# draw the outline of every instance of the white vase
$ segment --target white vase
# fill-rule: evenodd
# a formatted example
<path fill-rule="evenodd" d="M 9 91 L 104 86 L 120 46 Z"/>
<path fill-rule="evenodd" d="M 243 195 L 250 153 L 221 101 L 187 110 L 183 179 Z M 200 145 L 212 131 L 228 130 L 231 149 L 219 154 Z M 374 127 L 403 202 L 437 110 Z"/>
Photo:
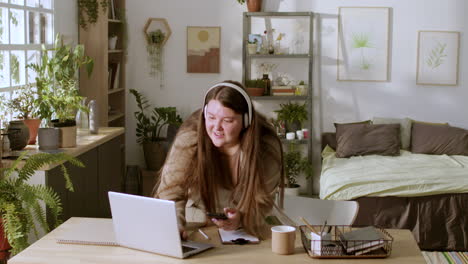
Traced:
<path fill-rule="evenodd" d="M 109 50 L 114 50 L 116 49 L 118 37 L 116 36 L 112 36 L 114 37 L 110 37 L 108 40 Z"/>

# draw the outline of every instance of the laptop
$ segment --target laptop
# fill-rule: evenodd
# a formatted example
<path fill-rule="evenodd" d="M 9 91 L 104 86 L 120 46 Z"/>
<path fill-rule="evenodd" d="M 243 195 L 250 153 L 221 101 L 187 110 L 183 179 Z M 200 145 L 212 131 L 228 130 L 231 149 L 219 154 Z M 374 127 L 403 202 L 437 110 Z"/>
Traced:
<path fill-rule="evenodd" d="M 130 248 L 178 258 L 185 258 L 209 249 L 214 245 L 190 241 L 181 241 L 180 234 L 178 228 L 175 202 L 166 200 L 114 192 L 108 192 L 116 241 L 119 245 Z"/>

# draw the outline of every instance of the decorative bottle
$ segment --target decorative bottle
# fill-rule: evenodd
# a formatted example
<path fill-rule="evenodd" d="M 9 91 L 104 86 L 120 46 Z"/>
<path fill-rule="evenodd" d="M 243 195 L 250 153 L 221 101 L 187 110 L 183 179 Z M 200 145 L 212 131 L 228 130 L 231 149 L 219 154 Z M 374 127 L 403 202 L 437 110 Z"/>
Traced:
<path fill-rule="evenodd" d="M 88 113 L 87 113 L 81 109 L 79 109 L 76 115 L 76 119 L 75 119 L 77 127 L 78 128 L 85 129 L 89 129 L 89 118 Z M 81 103 L 83 107 L 84 105 L 85 107 L 86 99 L 86 98 L 83 98 Z"/>
<path fill-rule="evenodd" d="M 89 130 L 91 134 L 97 134 L 98 132 L 98 124 L 99 126 L 98 113 L 97 104 L 95 100 L 90 100 L 89 104 L 88 102 L 89 114 Z"/>
<path fill-rule="evenodd" d="M 269 79 L 269 75 L 267 74 L 263 74 L 263 76 L 262 80 L 265 84 L 265 86 L 264 95 L 267 96 L 271 95 L 271 80 Z"/>

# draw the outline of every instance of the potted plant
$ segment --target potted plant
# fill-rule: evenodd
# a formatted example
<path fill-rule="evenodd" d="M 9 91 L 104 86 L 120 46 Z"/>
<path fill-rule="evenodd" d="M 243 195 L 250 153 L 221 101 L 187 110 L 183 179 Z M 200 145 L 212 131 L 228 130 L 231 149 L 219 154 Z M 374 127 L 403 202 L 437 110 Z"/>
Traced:
<path fill-rule="evenodd" d="M 247 2 L 247 6 L 248 12 L 260 12 L 261 10 L 262 4 L 262 0 L 237 0 L 238 3 L 242 5 L 246 2 Z"/>
<path fill-rule="evenodd" d="M 287 182 L 285 190 L 285 194 L 290 195 L 298 195 L 300 186 L 297 182 L 297 178 L 301 173 L 305 173 L 306 180 L 312 176 L 312 166 L 308 159 L 304 157 L 302 157 L 302 153 L 296 149 L 295 144 L 291 143 L 290 146 L 289 151 L 285 152 L 283 157 L 284 167 Z"/>
<path fill-rule="evenodd" d="M 302 80 L 294 87 L 296 88 L 295 93 L 297 95 L 307 95 L 307 91 L 305 82 Z"/>
<path fill-rule="evenodd" d="M 137 142 L 143 146 L 144 154 L 147 167 L 150 170 L 158 170 L 162 165 L 165 159 L 167 146 L 167 139 L 161 136 L 161 130 L 166 126 L 171 124 L 174 125 L 179 125 L 183 122 L 178 114 L 175 107 L 154 107 L 150 114 L 145 113 L 149 106 L 148 101 L 142 94 L 134 89 L 130 89 L 130 93 L 135 97 L 137 103 L 138 111 L 133 112 L 137 122 L 136 134 L 137 138 Z"/>
<path fill-rule="evenodd" d="M 79 94 L 76 86 L 78 82 L 77 73 L 82 66 L 86 66 L 88 77 L 92 73 L 94 64 L 92 59 L 84 54 L 84 45 L 71 46 L 62 44 L 60 35 L 57 35 L 53 49 L 47 49 L 43 45 L 41 61 L 36 64 L 29 64 L 28 67 L 31 67 L 36 73 L 37 97 L 35 101 L 38 111 L 38 116 L 45 121 L 47 127 L 52 125 L 60 129 L 60 141 L 59 146 L 64 148 L 76 146 L 76 129 L 75 114 L 80 109 L 86 112 L 88 111 L 87 107 L 81 103 L 83 99 Z M 41 132 L 41 128 L 39 131 L 39 142 L 41 148 Z M 54 54 L 49 56 L 49 51 Z"/>
<path fill-rule="evenodd" d="M 154 75 L 162 73 L 163 65 L 162 57 L 163 47 L 164 42 L 166 38 L 166 34 L 158 28 L 157 30 L 148 32 L 147 35 L 147 50 L 149 54 L 150 64 L 150 73 L 153 77 Z"/>
<path fill-rule="evenodd" d="M 37 114 L 37 107 L 35 103 L 35 95 L 37 92 L 33 84 L 28 84 L 18 87 L 13 93 L 12 99 L 11 99 L 6 102 L 6 107 L 12 112 L 17 114 L 16 118 L 20 119 L 27 126 L 29 130 L 29 136 L 27 144 L 35 144 L 36 142 L 37 132 L 40 125 L 41 119 L 36 118 Z"/>
<path fill-rule="evenodd" d="M 248 40 L 247 47 L 248 53 L 251 54 L 256 54 L 257 52 L 258 45 L 257 43 L 257 39 L 253 39 L 252 41 Z"/>
<path fill-rule="evenodd" d="M 26 155 L 25 151 L 9 168 L 0 168 L 0 222 L 3 222 L 0 226 L 0 234 L 3 232 L 6 236 L 0 236 L 0 244 L 5 244 L 6 239 L 12 248 L 11 253 L 15 254 L 25 249 L 28 245 L 28 235 L 32 229 L 37 237 L 38 231 L 36 224 L 47 232 L 59 224 L 58 216 L 62 213 L 61 201 L 58 195 L 52 188 L 39 184 L 31 184 L 27 182 L 35 172 L 45 165 L 51 164 L 62 163 L 61 166 L 67 189 L 73 192 L 73 186 L 69 176 L 67 168 L 62 162 L 68 162 L 73 165 L 79 167 L 84 167 L 83 163 L 77 159 L 65 153 L 58 153 L 54 154 L 44 153 L 40 153 L 29 156 L 23 161 Z M 44 204 L 47 209 L 47 219 L 45 208 L 40 204 Z M 48 223 L 53 224 L 50 227 Z"/>
<path fill-rule="evenodd" d="M 285 104 L 280 104 L 280 109 L 273 111 L 277 113 L 277 119 L 284 122 L 286 128 L 286 132 L 295 132 L 302 128 L 302 123 L 308 119 L 308 113 L 306 107 L 306 103 L 302 104 L 289 102 Z"/>
<path fill-rule="evenodd" d="M 264 94 L 265 86 L 265 82 L 261 79 L 256 79 L 252 80 L 245 80 L 245 85 L 247 92 L 250 96 L 261 96 Z"/>

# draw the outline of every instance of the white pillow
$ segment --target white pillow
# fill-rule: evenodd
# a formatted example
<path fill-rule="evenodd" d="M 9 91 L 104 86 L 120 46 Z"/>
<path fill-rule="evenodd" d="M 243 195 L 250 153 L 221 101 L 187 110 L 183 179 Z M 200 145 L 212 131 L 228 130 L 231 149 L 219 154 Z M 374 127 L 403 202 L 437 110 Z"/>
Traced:
<path fill-rule="evenodd" d="M 410 145 L 412 120 L 408 118 L 401 118 L 403 119 L 395 118 L 388 118 L 374 117 L 372 121 L 373 124 L 400 124 L 400 133 L 401 145 L 402 149 L 409 149 Z"/>

